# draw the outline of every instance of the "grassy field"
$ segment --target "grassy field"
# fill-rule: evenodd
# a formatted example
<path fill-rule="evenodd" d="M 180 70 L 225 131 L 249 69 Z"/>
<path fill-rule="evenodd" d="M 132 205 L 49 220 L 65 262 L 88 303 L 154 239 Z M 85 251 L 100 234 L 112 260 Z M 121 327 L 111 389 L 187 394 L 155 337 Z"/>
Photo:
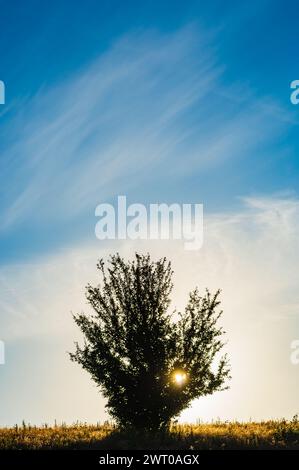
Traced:
<path fill-rule="evenodd" d="M 117 449 L 150 449 L 154 450 L 189 449 L 197 450 L 208 449 L 299 449 L 299 422 L 296 417 L 291 421 L 270 421 L 258 423 L 253 422 L 245 423 L 224 423 L 218 422 L 210 424 L 186 425 L 173 425 L 167 433 L 152 434 L 129 431 L 120 431 L 112 425 L 107 424 L 95 426 L 79 424 L 72 426 L 37 427 L 26 425 L 0 429 L 0 449 Z"/>

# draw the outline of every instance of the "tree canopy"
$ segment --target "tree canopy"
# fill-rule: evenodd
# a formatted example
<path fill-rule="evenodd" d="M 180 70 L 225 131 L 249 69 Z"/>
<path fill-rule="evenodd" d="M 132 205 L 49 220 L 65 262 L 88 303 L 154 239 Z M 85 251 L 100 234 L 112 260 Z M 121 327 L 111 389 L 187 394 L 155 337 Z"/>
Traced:
<path fill-rule="evenodd" d="M 88 285 L 86 294 L 88 301 L 93 309 L 93 313 L 81 313 L 73 316 L 84 335 L 84 346 L 76 345 L 76 351 L 69 356 L 88 371 L 107 399 L 107 407 L 111 415 L 119 425 L 155 430 L 164 427 L 196 398 L 227 388 L 226 382 L 230 372 L 226 355 L 217 357 L 224 344 L 222 338 L 224 332 L 218 321 L 222 313 L 219 309 L 219 289 L 213 296 L 207 289 L 202 297 L 197 288 L 190 292 L 188 302 L 183 312 L 174 314 L 169 311 L 171 291 L 173 287 L 171 263 L 164 258 L 154 262 L 149 255 L 136 255 L 132 261 L 126 261 L 118 254 L 110 256 L 107 267 L 102 259 L 97 266 L 101 275 L 101 284 L 95 287 Z"/>

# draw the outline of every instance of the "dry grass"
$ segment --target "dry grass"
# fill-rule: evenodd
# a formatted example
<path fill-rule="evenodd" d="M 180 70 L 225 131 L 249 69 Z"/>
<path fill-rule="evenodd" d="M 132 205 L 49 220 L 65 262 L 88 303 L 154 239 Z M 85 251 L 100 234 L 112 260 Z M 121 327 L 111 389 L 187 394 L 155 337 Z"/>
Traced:
<path fill-rule="evenodd" d="M 144 432 L 118 430 L 115 426 L 109 424 L 93 426 L 84 424 L 69 426 L 64 425 L 51 427 L 45 426 L 39 428 L 23 424 L 21 427 L 7 428 L 0 429 L 0 449 L 117 449 L 192 449 L 196 450 L 203 449 L 299 449 L 299 421 L 295 416 L 292 421 L 281 420 L 257 423 L 253 422 L 245 423 L 224 423 L 218 422 L 210 424 L 186 425 L 172 425 L 169 431 L 156 434 L 151 434 Z"/>

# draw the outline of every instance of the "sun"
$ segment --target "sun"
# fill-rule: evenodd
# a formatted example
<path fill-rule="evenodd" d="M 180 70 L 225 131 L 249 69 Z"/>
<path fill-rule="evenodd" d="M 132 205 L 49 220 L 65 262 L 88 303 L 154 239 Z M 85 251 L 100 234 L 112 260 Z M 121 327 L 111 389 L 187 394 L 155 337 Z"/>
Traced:
<path fill-rule="evenodd" d="M 175 371 L 173 374 L 173 379 L 176 385 L 180 386 L 184 384 L 186 382 L 187 378 L 187 374 L 185 372 L 181 371 Z"/>

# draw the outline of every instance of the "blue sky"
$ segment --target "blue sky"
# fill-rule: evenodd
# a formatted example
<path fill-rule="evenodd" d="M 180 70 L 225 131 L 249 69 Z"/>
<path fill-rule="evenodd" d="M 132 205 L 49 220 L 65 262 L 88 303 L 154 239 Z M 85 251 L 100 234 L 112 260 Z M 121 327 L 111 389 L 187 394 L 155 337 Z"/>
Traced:
<path fill-rule="evenodd" d="M 220 416 L 220 410 L 228 410 L 225 419 L 290 415 L 295 407 L 299 373 L 288 361 L 290 341 L 299 335 L 297 293 L 299 205 L 298 200 L 298 139 L 299 107 L 290 104 L 290 82 L 299 78 L 297 54 L 298 35 L 297 2 L 267 1 L 162 1 L 42 1 L 11 2 L 0 0 L 0 79 L 6 84 L 6 104 L 0 107 L 0 255 L 1 307 L 0 334 L 7 345 L 10 362 L 2 370 L 3 384 L 1 400 L 7 405 L 0 421 L 11 424 L 23 418 L 33 421 L 92 419 L 98 398 L 90 389 L 89 378 L 83 383 L 82 393 L 89 397 L 87 410 L 77 396 L 70 401 L 67 392 L 83 373 L 68 362 L 64 351 L 71 348 L 74 335 L 69 312 L 82 306 L 83 286 L 90 281 L 97 256 L 119 248 L 128 254 L 137 247 L 102 244 L 95 239 L 95 207 L 102 202 L 115 202 L 117 195 L 125 194 L 130 202 L 203 203 L 208 228 L 205 247 L 197 258 L 166 245 L 145 248 L 159 255 L 167 252 L 176 264 L 183 288 L 174 295 L 179 305 L 189 287 L 187 280 L 217 287 L 223 286 L 232 341 L 232 353 L 240 378 L 232 392 L 235 398 L 244 386 L 243 367 L 254 370 L 255 361 L 244 351 L 244 363 L 240 363 L 240 331 L 248 331 L 247 344 L 256 339 L 256 329 L 267 334 L 267 341 L 261 336 L 255 350 L 266 351 L 265 362 L 271 380 L 264 383 L 265 402 L 258 403 L 258 391 L 247 384 L 248 398 L 256 395 L 256 404 L 232 405 L 232 395 L 227 395 L 205 418 Z M 286 384 L 275 402 L 267 402 L 267 392 L 277 385 L 272 362 L 274 354 Z M 47 385 L 68 376 L 64 396 L 53 397 Z M 34 374 L 35 380 L 24 385 L 20 357 L 26 357 L 26 377 Z M 25 387 L 23 401 L 13 394 L 20 386 Z M 35 402 L 28 406 L 28 398 L 38 391 Z M 63 356 L 62 367 L 54 373 Z M 44 370 L 51 370 L 51 381 Z"/>
<path fill-rule="evenodd" d="M 289 103 L 289 84 L 297 75 L 295 2 L 253 2 L 241 4 L 237 2 L 163 2 L 159 5 L 152 2 L 100 2 L 90 0 L 84 3 L 58 2 L 25 2 L 1 2 L 1 79 L 6 82 L 7 104 L 1 111 L 1 184 L 3 193 L 0 211 L 8 214 L 32 184 L 42 178 L 28 140 L 67 113 L 66 107 L 76 106 L 79 114 L 86 97 L 76 89 L 64 104 L 65 89 L 70 90 L 84 74 L 94 74 L 100 86 L 103 73 L 111 73 L 105 61 L 107 57 L 116 72 L 119 59 L 124 64 L 151 53 L 144 71 L 132 68 L 126 77 L 117 78 L 119 84 L 107 84 L 102 103 L 85 118 L 94 120 L 94 128 L 78 139 L 68 158 L 62 148 L 76 138 L 76 130 L 62 130 L 60 145 L 43 156 L 43 165 L 49 166 L 56 159 L 65 164 L 53 168 L 44 181 L 48 192 L 40 198 L 40 188 L 27 197 L 27 209 L 21 208 L 16 220 L 1 230 L 1 260 L 8 261 L 54 249 L 73 240 L 90 236 L 95 204 L 124 191 L 129 199 L 142 201 L 163 200 L 201 201 L 209 211 L 237 206 L 239 196 L 281 191 L 297 191 L 299 165 L 296 158 L 298 115 L 296 108 Z M 181 99 L 187 100 L 160 132 L 161 141 L 176 133 L 179 143 L 160 157 L 162 143 L 145 144 L 152 157 L 143 157 L 141 148 L 139 160 L 154 161 L 146 172 L 141 166 L 129 188 L 119 180 L 126 179 L 126 169 L 120 169 L 116 190 L 106 194 L 102 189 L 103 179 L 99 167 L 97 180 L 92 183 L 93 196 L 80 211 L 69 210 L 70 205 L 80 205 L 70 197 L 64 209 L 70 216 L 59 218 L 60 206 L 57 191 L 69 191 L 65 188 L 55 188 L 55 179 L 63 174 L 69 183 L 76 181 L 78 191 L 82 190 L 73 162 L 103 159 L 103 146 L 108 147 L 113 139 L 123 146 L 130 133 L 145 133 L 158 118 L 161 110 Z M 54 138 L 51 133 L 33 150 L 42 153 L 47 145 L 46 139 Z M 201 166 L 202 153 L 209 151 L 218 157 L 206 156 L 211 162 Z M 174 164 L 178 174 L 169 173 L 175 159 L 184 160 L 181 166 Z M 109 109 L 114 114 L 104 122 L 102 114 Z M 45 206 L 51 206 L 51 214 L 42 217 L 41 211 L 47 212 Z M 158 47 L 164 47 L 165 57 L 158 57 Z M 30 210 L 30 197 L 40 199 L 31 205 L 34 216 Z M 128 114 L 131 129 L 124 129 Z M 143 78 L 147 80 L 148 88 L 142 85 Z M 127 92 L 123 88 L 128 77 Z M 82 87 L 91 87 L 87 81 Z"/>

